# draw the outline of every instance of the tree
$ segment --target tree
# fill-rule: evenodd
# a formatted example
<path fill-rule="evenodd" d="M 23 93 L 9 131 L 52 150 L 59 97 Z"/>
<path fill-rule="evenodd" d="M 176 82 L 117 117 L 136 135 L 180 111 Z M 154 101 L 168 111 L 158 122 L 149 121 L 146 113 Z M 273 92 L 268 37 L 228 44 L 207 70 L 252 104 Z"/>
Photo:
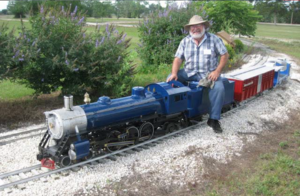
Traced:
<path fill-rule="evenodd" d="M 89 0 L 85 0 L 81 2 L 83 3 L 82 4 L 84 11 L 85 9 L 85 12 L 88 17 L 92 17 L 93 11 L 93 2 L 95 1 Z"/>
<path fill-rule="evenodd" d="M 245 35 L 249 36 L 252 35 L 254 36 L 256 28 L 256 23 L 261 17 L 258 12 L 254 10 L 252 4 L 247 2 L 239 1 L 211 1 L 204 4 L 204 9 L 206 12 L 208 19 L 213 21 L 212 25 L 210 29 L 215 32 L 221 31 L 228 25 L 230 25 L 232 32 L 236 34 Z M 196 5 L 202 4 L 201 2 L 197 2 Z"/>
<path fill-rule="evenodd" d="M 117 0 L 115 5 L 117 14 L 117 18 L 118 17 L 122 16 L 120 17 L 133 18 L 139 17 L 143 14 L 142 13 L 146 12 L 146 8 L 143 2 L 142 3 L 131 0 Z"/>
<path fill-rule="evenodd" d="M 111 16 L 114 12 L 114 7 L 109 3 L 104 3 L 97 1 L 93 1 L 92 6 L 93 4 L 92 12 L 92 16 L 96 18 L 105 17 L 111 17 Z"/>
<path fill-rule="evenodd" d="M 7 9 L 3 9 L 2 12 L 3 15 L 7 15 L 8 11 Z"/>
<path fill-rule="evenodd" d="M 274 0 L 276 1 L 271 0 L 267 0 L 266 3 L 270 14 L 273 14 L 274 18 L 274 24 L 278 23 L 277 22 L 277 19 L 278 15 L 282 15 L 286 14 L 287 10 L 286 6 L 285 5 L 283 0 Z"/>
<path fill-rule="evenodd" d="M 296 22 L 299 15 L 300 7 L 300 3 L 298 0 L 295 4 L 295 1 L 293 1 L 289 4 L 288 17 L 289 19 L 290 17 L 290 23 L 293 24 L 294 22 L 298 23 Z M 297 15 L 296 18 L 295 16 L 296 20 L 295 22 L 294 18 L 294 14 L 298 15 L 298 16 L 297 18 Z"/>
<path fill-rule="evenodd" d="M 25 18 L 25 14 L 29 13 L 28 12 L 28 9 L 26 5 L 27 3 L 27 1 L 17 0 L 13 1 L 9 1 L 8 7 L 8 11 L 12 13 L 14 16 L 14 18 Z"/>
<path fill-rule="evenodd" d="M 77 5 L 78 9 L 82 10 L 82 8 L 86 8 L 84 4 L 82 4 L 80 0 L 65 1 L 47 0 L 38 0 L 40 1 L 34 0 L 13 0 L 9 2 L 8 7 L 9 11 L 15 15 L 15 18 L 20 18 L 20 17 L 24 18 L 26 14 L 30 13 L 31 15 L 35 15 L 39 13 L 39 6 L 42 5 L 47 6 L 45 7 L 50 7 L 58 9 L 62 6 L 67 7 L 71 6 L 73 10 Z"/>
<path fill-rule="evenodd" d="M 272 16 L 269 12 L 268 7 L 266 3 L 262 1 L 259 1 L 255 3 L 254 7 L 255 11 L 256 9 L 262 17 L 260 19 L 261 22 L 271 22 L 272 20 Z"/>
<path fill-rule="evenodd" d="M 257 9 L 262 16 L 263 14 L 263 21 L 270 22 L 272 18 L 275 25 L 278 21 L 279 17 L 284 20 L 284 16 L 287 12 L 287 7 L 285 4 L 284 0 L 265 0 L 267 1 L 263 1 L 256 3 L 255 7 L 256 11 Z M 285 22 L 287 22 L 286 20 Z"/>

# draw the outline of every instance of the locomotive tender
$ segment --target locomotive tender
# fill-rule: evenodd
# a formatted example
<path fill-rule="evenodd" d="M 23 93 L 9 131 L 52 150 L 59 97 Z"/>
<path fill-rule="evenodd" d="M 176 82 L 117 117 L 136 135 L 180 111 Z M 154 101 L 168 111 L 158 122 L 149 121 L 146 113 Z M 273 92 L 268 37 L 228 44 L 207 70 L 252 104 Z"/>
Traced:
<path fill-rule="evenodd" d="M 145 87 L 133 87 L 131 96 L 115 99 L 111 99 L 107 96 L 103 96 L 93 103 L 86 102 L 86 105 L 73 106 L 73 96 L 64 96 L 64 108 L 45 112 L 47 126 L 47 130 L 39 145 L 39 151 L 37 158 L 42 164 L 42 166 L 54 169 L 55 165 L 61 167 L 67 166 L 75 162 L 97 156 L 106 151 L 114 151 L 124 147 L 151 139 L 155 133 L 159 132 L 166 133 L 186 127 L 190 125 L 193 119 L 197 120 L 201 119 L 201 116 L 208 113 L 210 105 L 208 97 L 208 89 L 197 86 L 198 82 L 193 81 L 184 85 L 177 81 L 171 81 L 167 83 L 163 82 L 149 85 Z M 275 64 L 251 68 L 227 75 L 226 78 L 222 78 L 225 89 L 225 100 L 223 106 L 224 111 L 228 110 L 234 105 L 236 101 L 242 101 L 276 85 L 289 75 L 290 64 L 282 62 Z"/>

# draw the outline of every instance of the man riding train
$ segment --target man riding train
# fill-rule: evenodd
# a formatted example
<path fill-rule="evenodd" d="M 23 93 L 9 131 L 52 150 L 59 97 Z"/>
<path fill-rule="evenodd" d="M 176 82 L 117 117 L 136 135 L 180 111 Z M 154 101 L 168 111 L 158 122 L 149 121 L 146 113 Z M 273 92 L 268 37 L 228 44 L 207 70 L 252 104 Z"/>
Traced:
<path fill-rule="evenodd" d="M 199 81 L 204 80 L 211 81 L 214 85 L 210 85 L 209 92 L 210 107 L 209 116 L 207 123 L 217 133 L 222 133 L 222 129 L 219 120 L 225 96 L 225 90 L 220 75 L 223 68 L 226 64 L 229 56 L 226 47 L 220 38 L 213 34 L 207 32 L 209 26 L 209 22 L 204 20 L 199 15 L 195 15 L 190 19 L 189 24 L 184 26 L 185 30 L 189 32 L 189 35 L 184 38 L 180 43 L 175 56 L 172 67 L 172 73 L 168 76 L 167 81 L 176 80 L 185 83 L 188 81 Z M 183 61 L 185 61 L 183 69 L 179 69 Z M 217 59 L 220 55 L 220 60 Z"/>

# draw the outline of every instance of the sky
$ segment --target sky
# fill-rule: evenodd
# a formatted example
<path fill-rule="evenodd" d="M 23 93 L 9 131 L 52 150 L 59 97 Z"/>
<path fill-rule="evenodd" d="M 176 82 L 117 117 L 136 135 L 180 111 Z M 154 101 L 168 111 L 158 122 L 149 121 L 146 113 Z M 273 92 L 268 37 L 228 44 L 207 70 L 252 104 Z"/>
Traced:
<path fill-rule="evenodd" d="M 3 1 L 1 0 L 0 3 L 0 10 L 7 9 L 7 6 L 9 1 Z"/>

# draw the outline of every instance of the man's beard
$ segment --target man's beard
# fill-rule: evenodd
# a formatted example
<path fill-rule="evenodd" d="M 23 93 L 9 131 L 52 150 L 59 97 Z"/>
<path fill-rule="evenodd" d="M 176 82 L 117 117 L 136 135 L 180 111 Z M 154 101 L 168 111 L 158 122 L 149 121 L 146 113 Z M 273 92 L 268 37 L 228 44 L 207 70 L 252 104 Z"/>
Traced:
<path fill-rule="evenodd" d="M 203 26 L 202 32 L 201 30 L 200 34 L 193 34 L 191 31 L 189 32 L 192 37 L 192 38 L 196 39 L 200 39 L 205 33 L 205 29 Z"/>

